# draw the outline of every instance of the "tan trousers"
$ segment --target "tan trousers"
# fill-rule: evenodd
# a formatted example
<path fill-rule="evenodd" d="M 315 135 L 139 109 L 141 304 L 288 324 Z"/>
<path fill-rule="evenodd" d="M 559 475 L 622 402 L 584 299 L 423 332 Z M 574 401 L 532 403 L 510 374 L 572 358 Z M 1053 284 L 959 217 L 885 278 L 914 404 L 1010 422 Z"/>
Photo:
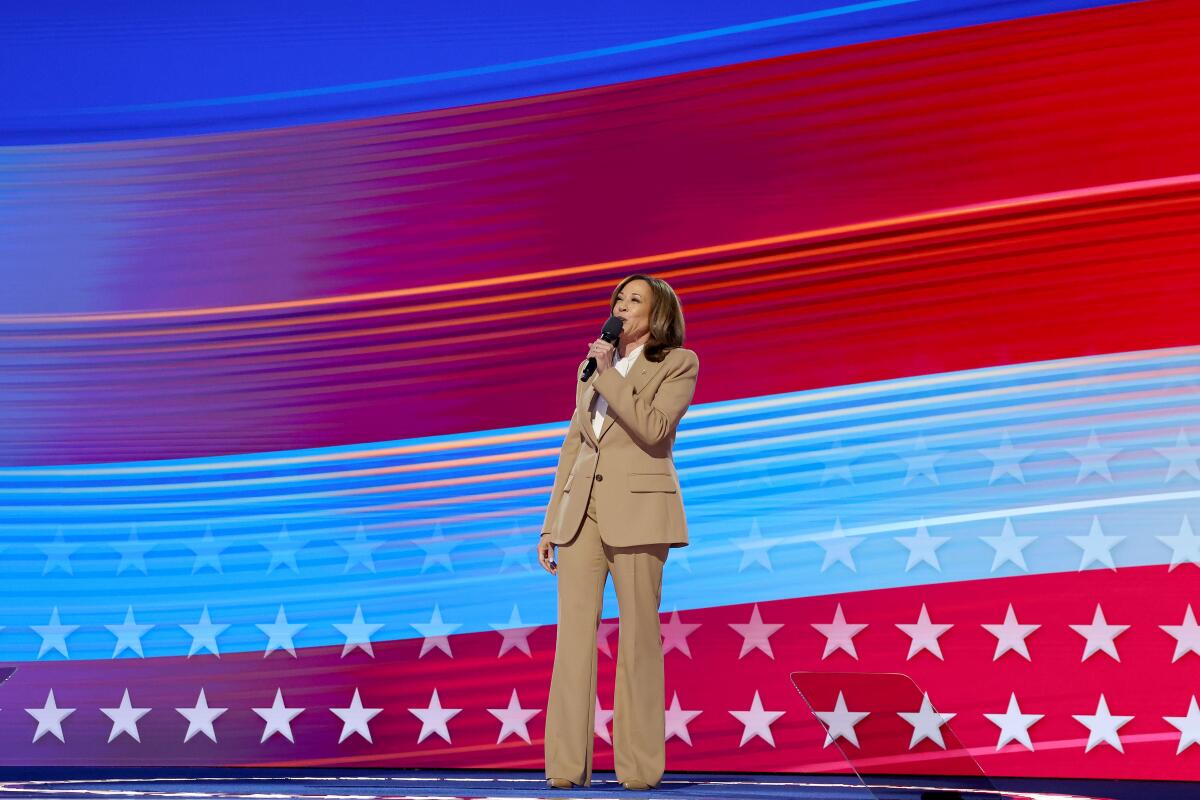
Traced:
<path fill-rule="evenodd" d="M 600 540 L 595 501 L 590 496 L 586 515 L 578 532 L 568 544 L 557 546 L 558 619 L 556 649 L 546 715 L 545 760 L 547 777 L 568 779 L 579 785 L 591 786 L 595 707 L 597 699 L 597 634 L 607 576 L 611 572 L 619 606 L 619 636 L 612 734 L 616 775 L 619 781 L 642 781 L 652 786 L 659 784 L 665 768 L 665 717 L 663 657 L 659 613 L 663 567 L 670 547 L 665 543 L 613 548 Z"/>

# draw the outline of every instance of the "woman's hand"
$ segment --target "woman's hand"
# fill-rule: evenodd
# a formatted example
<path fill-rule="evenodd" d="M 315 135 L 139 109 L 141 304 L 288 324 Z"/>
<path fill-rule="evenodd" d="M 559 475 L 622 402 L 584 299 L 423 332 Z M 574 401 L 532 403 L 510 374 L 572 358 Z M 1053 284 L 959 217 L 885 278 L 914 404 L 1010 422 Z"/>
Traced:
<path fill-rule="evenodd" d="M 615 349 L 614 345 L 601 339 L 597 339 L 589 346 L 588 357 L 595 357 L 597 362 L 596 376 L 602 374 L 613 364 L 613 354 Z"/>
<path fill-rule="evenodd" d="M 544 569 L 552 575 L 556 575 L 558 564 L 553 560 L 554 550 L 554 544 L 550 541 L 548 536 L 541 536 L 537 546 L 538 558 L 539 562 Z"/>

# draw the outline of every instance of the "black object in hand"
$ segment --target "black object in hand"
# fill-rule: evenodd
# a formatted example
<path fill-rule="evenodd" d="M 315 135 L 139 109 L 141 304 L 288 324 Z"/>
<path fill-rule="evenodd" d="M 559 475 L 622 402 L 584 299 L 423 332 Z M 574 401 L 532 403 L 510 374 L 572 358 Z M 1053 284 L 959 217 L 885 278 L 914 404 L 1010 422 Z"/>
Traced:
<path fill-rule="evenodd" d="M 623 320 L 616 316 L 611 316 L 604 324 L 599 338 L 613 345 L 618 341 L 623 328 Z M 597 363 L 595 357 L 589 357 L 580 377 L 581 382 L 587 381 L 595 371 L 597 367 Z"/>

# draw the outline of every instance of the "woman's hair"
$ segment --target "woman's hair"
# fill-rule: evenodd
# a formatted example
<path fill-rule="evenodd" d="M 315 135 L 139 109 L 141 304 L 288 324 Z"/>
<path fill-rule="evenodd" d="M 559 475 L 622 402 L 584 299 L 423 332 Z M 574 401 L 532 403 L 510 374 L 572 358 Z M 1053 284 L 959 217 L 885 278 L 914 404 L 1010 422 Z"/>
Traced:
<path fill-rule="evenodd" d="M 650 336 L 643 349 L 643 354 L 648 361 L 659 362 L 672 350 L 683 345 L 685 334 L 684 318 L 680 302 L 674 290 L 666 281 L 644 274 L 634 274 L 624 278 L 613 291 L 610 300 L 610 313 L 615 308 L 618 295 L 627 284 L 635 280 L 645 281 L 650 287 L 652 296 L 652 304 L 650 316 Z"/>

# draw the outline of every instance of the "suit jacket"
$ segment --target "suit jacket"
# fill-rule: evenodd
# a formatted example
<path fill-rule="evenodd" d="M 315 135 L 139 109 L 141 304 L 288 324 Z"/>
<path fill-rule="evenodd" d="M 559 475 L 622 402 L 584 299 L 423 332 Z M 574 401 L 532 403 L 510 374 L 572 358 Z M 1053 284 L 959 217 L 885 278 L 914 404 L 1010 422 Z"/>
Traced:
<path fill-rule="evenodd" d="M 601 540 L 616 547 L 661 543 L 680 548 L 688 543 L 685 513 L 672 454 L 678 424 L 693 399 L 698 371 L 698 356 L 691 350 L 675 347 L 659 363 L 649 362 L 640 354 L 624 377 L 614 366 L 582 383 L 577 379 L 587 359 L 581 362 L 575 373 L 576 405 L 560 454 L 553 487 L 541 533 L 556 544 L 567 544 L 574 536 L 584 519 L 590 494 L 595 493 Z M 594 434 L 590 407 L 597 392 L 608 402 L 608 411 L 598 437 Z"/>

